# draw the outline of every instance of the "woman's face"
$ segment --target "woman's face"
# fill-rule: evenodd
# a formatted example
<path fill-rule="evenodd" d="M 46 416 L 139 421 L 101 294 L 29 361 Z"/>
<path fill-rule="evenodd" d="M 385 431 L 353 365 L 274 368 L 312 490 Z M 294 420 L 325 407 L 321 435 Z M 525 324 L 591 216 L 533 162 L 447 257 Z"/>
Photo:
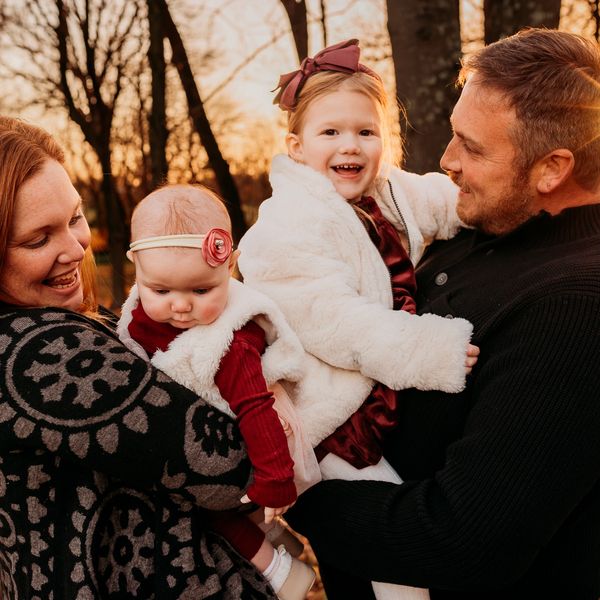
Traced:
<path fill-rule="evenodd" d="M 82 212 L 81 199 L 61 164 L 49 158 L 38 173 L 23 184 L 17 194 L 15 212 L 3 270 L 0 276 L 0 300 L 15 305 L 60 307 L 77 311 L 83 301 L 83 290 L 81 278 L 81 263 L 90 241 L 90 230 Z"/>

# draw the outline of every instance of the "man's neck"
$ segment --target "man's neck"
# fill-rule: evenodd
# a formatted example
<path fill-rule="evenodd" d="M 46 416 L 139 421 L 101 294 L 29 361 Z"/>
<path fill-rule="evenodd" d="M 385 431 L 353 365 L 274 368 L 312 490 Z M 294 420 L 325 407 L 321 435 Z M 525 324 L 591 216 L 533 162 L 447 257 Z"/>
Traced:
<path fill-rule="evenodd" d="M 594 204 L 600 204 L 600 183 L 593 189 L 587 189 L 579 185 L 572 177 L 550 193 L 538 194 L 537 202 L 540 212 L 544 211 L 554 215 L 561 213 L 565 209 Z"/>

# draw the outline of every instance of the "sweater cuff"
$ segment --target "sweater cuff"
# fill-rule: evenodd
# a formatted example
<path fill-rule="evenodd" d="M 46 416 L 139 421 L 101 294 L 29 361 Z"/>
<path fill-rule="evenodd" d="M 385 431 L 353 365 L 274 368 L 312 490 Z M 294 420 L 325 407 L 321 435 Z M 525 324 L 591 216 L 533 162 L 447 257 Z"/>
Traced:
<path fill-rule="evenodd" d="M 271 480 L 269 481 L 261 481 L 255 482 L 248 488 L 247 493 L 248 497 L 255 503 L 263 507 L 276 508 L 289 505 L 296 501 L 297 497 L 297 492 L 293 480 L 277 481 Z"/>

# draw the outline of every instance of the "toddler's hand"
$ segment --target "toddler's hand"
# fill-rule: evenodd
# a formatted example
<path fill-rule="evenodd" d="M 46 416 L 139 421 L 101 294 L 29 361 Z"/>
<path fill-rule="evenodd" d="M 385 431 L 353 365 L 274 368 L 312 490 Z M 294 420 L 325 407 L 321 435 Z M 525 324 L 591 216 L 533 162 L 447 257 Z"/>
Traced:
<path fill-rule="evenodd" d="M 480 351 L 479 347 L 468 343 L 467 353 L 467 357 L 465 361 L 466 374 L 470 374 L 472 370 L 477 361 Z"/>
<path fill-rule="evenodd" d="M 282 507 L 276 508 L 264 507 L 264 522 L 267 524 L 271 523 L 276 516 L 280 516 L 284 514 L 288 509 L 292 507 L 295 503 Z"/>

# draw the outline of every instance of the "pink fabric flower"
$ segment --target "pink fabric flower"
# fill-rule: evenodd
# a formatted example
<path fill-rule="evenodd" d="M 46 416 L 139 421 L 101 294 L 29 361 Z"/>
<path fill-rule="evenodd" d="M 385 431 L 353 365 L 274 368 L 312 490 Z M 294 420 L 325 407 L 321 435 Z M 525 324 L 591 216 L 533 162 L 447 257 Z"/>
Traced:
<path fill-rule="evenodd" d="M 225 230 L 218 228 L 211 228 L 206 234 L 202 244 L 202 253 L 203 257 L 209 266 L 216 267 L 224 263 L 230 256 L 232 252 L 233 243 L 230 234 Z"/>

